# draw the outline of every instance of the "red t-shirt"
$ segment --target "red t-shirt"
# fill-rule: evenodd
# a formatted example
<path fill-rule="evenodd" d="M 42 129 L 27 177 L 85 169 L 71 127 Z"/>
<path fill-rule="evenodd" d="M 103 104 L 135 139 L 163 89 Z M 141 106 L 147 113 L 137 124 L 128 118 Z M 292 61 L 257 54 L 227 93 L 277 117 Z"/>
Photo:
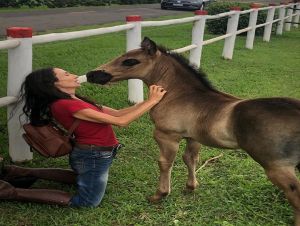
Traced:
<path fill-rule="evenodd" d="M 81 120 L 74 132 L 76 142 L 80 144 L 91 144 L 99 146 L 113 146 L 119 143 L 117 140 L 111 125 L 111 124 L 90 122 L 85 120 Z M 80 110 L 89 108 L 100 112 L 105 113 L 105 111 L 101 110 L 95 106 L 81 100 L 75 99 L 61 99 L 52 103 L 50 107 L 53 117 L 67 129 L 70 128 L 75 119 L 73 116 L 73 114 Z"/>

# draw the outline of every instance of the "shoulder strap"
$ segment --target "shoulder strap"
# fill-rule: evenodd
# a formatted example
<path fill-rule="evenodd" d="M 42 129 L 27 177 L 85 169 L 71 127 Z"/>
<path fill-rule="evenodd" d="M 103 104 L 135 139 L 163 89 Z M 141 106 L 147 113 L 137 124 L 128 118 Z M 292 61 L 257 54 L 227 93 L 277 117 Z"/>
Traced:
<path fill-rule="evenodd" d="M 75 129 L 76 129 L 80 122 L 80 120 L 75 118 L 75 119 L 72 124 L 68 131 L 68 136 L 71 136 Z"/>

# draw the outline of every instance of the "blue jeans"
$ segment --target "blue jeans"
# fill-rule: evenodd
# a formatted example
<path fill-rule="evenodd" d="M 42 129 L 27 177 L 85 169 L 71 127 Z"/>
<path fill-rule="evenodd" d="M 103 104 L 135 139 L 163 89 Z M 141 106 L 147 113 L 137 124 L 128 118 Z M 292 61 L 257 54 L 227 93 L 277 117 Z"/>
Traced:
<path fill-rule="evenodd" d="M 86 150 L 75 147 L 74 148 L 69 157 L 69 161 L 72 169 L 78 174 L 77 179 L 77 194 L 72 197 L 70 201 L 70 206 L 75 207 L 95 207 L 99 205 L 103 197 L 105 192 L 108 179 L 109 168 L 120 146 L 116 146 L 112 151 L 108 151 Z"/>

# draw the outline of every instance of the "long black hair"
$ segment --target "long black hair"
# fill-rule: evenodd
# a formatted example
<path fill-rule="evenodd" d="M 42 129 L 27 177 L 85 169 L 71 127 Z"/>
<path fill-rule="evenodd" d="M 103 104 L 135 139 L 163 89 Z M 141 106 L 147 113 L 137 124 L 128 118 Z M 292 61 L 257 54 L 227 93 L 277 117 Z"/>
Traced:
<path fill-rule="evenodd" d="M 23 113 L 27 116 L 31 124 L 36 125 L 43 125 L 49 123 L 52 119 L 51 111 L 50 110 L 49 105 L 55 101 L 61 99 L 73 99 L 70 95 L 58 89 L 55 84 L 58 80 L 55 75 L 54 68 L 43 68 L 32 72 L 26 77 L 21 87 L 19 102 L 24 103 L 23 109 Z M 97 105 L 92 101 L 83 96 L 75 95 L 84 101 L 94 105 L 100 108 L 102 106 Z"/>
<path fill-rule="evenodd" d="M 54 72 L 54 68 L 43 68 L 32 72 L 26 77 L 21 87 L 20 98 L 24 103 L 23 111 L 33 125 L 41 125 L 45 124 L 49 122 L 51 118 L 51 113 L 49 107 L 50 104 L 59 99 L 71 99 L 70 95 L 66 93 L 61 91 L 55 86 L 55 82 L 58 80 Z"/>

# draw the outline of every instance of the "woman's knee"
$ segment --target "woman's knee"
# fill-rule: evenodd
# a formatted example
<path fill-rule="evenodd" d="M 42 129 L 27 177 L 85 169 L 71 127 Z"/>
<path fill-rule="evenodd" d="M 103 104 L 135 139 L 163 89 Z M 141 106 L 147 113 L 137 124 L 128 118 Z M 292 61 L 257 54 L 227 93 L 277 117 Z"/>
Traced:
<path fill-rule="evenodd" d="M 80 195 L 76 195 L 74 196 L 73 196 L 70 202 L 70 206 L 73 207 L 78 207 L 76 208 L 83 207 L 89 207 L 94 208 L 100 205 L 100 204 L 102 200 L 103 196 L 101 197 L 92 197 L 94 198 L 88 197 L 90 198 L 84 197 L 85 198 L 78 196 Z"/>
<path fill-rule="evenodd" d="M 99 206 L 102 200 L 102 197 L 101 199 L 99 198 L 94 198 L 96 199 L 85 201 L 84 204 L 83 203 L 82 207 L 87 207 L 94 208 Z"/>

